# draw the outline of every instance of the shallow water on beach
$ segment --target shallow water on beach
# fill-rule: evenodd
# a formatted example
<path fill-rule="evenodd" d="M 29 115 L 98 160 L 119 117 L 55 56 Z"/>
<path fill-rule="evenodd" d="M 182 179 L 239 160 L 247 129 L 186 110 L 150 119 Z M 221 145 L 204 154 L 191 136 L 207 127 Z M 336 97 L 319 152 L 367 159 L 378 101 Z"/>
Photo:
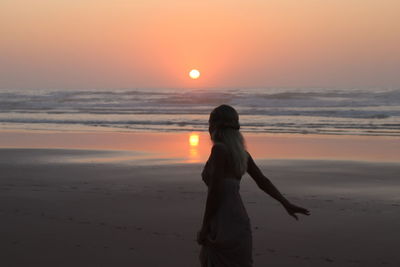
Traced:
<path fill-rule="evenodd" d="M 115 163 L 147 165 L 159 165 L 181 163 L 204 163 L 209 156 L 212 144 L 208 133 L 203 132 L 179 133 L 123 132 L 71 132 L 51 131 L 47 132 L 39 131 L 6 131 L 0 131 L 0 148 L 7 149 L 16 149 L 15 151 L 9 150 L 0 158 L 0 162 L 11 162 L 16 161 L 25 154 L 35 160 L 40 162 L 85 163 L 89 162 L 98 163 Z M 332 160 L 338 161 L 400 162 L 400 138 L 383 136 L 358 136 L 279 134 L 266 134 L 244 133 L 247 149 L 256 160 L 268 159 Z M 32 156 L 31 153 L 40 153 L 40 157 Z M 12 157 L 15 153 L 16 157 Z"/>

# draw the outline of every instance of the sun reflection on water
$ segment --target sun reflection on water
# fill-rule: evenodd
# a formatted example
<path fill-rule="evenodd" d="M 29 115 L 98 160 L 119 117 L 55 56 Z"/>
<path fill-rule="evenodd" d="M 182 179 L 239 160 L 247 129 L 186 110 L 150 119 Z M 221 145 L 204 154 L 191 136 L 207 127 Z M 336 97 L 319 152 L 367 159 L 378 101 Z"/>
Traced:
<path fill-rule="evenodd" d="M 189 142 L 191 147 L 195 147 L 199 145 L 199 135 L 195 133 L 191 133 L 189 137 Z"/>
<path fill-rule="evenodd" d="M 199 144 L 199 134 L 195 133 L 191 133 L 189 136 L 189 146 L 190 144 L 189 151 L 189 161 L 192 162 L 198 162 L 199 160 L 198 146 Z"/>

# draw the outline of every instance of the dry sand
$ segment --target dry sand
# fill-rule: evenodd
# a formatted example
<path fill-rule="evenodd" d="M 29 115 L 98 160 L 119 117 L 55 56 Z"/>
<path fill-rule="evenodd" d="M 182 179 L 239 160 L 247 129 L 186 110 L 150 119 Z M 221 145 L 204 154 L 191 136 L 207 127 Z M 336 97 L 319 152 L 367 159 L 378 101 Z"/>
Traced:
<path fill-rule="evenodd" d="M 144 166 L 120 163 L 115 161 L 105 162 L 83 160 L 74 162 L 66 159 L 99 158 L 112 152 L 73 150 L 42 150 L 0 149 L 0 266 L 18 266 L 198 266 L 199 248 L 195 241 L 195 235 L 200 225 L 207 190 L 200 178 L 201 164 L 165 164 Z M 263 171 L 291 201 L 311 209 L 312 216 L 295 221 L 272 199 L 259 190 L 249 176 L 244 176 L 241 187 L 241 193 L 252 222 L 254 243 L 254 266 L 363 266 L 400 266 L 400 165 L 392 163 L 354 162 L 346 161 L 264 160 L 258 161 Z"/>

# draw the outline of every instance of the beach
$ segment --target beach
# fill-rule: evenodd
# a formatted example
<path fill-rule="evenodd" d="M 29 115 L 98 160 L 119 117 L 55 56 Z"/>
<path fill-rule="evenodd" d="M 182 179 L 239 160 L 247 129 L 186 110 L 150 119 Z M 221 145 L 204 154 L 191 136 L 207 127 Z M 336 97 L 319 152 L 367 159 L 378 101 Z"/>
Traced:
<path fill-rule="evenodd" d="M 204 249 L 202 264 L 208 267 L 400 267 L 400 34 L 399 19 L 400 1 L 180 1 L 176 0 L 132 1 L 28 1 L 0 1 L 0 267 L 200 267 L 200 244 L 210 236 L 214 245 Z M 217 176 L 223 180 L 216 190 L 208 190 L 207 184 Z M 215 148 L 209 161 L 214 142 L 225 144 Z M 257 183 L 247 173 L 237 179 L 246 170 L 256 177 Z M 261 174 L 251 159 L 279 191 Z M 258 188 L 257 184 L 272 195 L 275 199 Z"/>
<path fill-rule="evenodd" d="M 29 145 L 22 137 L 26 132 L 2 132 L 0 154 L 0 212 L 2 220 L 0 245 L 3 266 L 200 266 L 198 260 L 199 247 L 195 240 L 203 214 L 206 196 L 206 187 L 199 176 L 211 145 L 201 138 L 203 145 L 196 149 L 187 144 L 188 132 L 176 135 L 154 134 L 161 142 L 145 142 L 140 136 L 149 138 L 149 133 L 121 134 L 130 136 L 131 147 L 107 144 L 106 137 L 98 137 L 96 146 L 90 146 L 84 134 L 75 133 L 80 141 L 76 146 L 69 140 L 64 147 L 59 144 L 74 137 L 71 133 L 53 142 L 48 137 L 57 133 L 30 133 L 30 137 L 36 140 Z M 398 266 L 400 262 L 398 251 L 400 240 L 398 225 L 400 213 L 399 180 L 400 166 L 397 152 L 398 139 L 375 138 L 376 146 L 386 150 L 376 156 L 363 146 L 363 137 L 354 137 L 357 141 L 334 137 L 336 149 L 347 147 L 347 155 L 330 152 L 318 157 L 300 157 L 302 144 L 315 153 L 332 141 L 330 137 L 270 136 L 248 136 L 248 146 L 262 170 L 290 201 L 310 209 L 312 215 L 296 221 L 285 213 L 278 203 L 260 190 L 248 175 L 244 175 L 241 185 L 241 195 L 252 222 L 254 266 Z M 280 145 L 281 154 L 266 156 L 260 144 L 270 142 Z M 187 151 L 174 152 L 164 147 L 162 136 L 178 141 L 170 145 L 178 150 L 184 145 Z M 156 146 L 145 154 L 139 145 Z M 284 152 L 285 144 L 297 149 Z M 17 138 L 20 142 L 19 147 L 11 141 Z"/>

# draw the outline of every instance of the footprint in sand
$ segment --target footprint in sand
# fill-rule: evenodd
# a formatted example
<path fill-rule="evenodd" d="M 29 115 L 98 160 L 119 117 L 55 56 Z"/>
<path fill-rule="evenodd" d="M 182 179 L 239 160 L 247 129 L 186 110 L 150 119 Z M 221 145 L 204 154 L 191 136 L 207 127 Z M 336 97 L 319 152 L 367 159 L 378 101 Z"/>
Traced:
<path fill-rule="evenodd" d="M 358 260 L 349 260 L 346 262 L 353 263 L 360 263 L 360 261 Z"/>
<path fill-rule="evenodd" d="M 115 229 L 122 230 L 127 230 L 127 227 L 125 226 L 114 226 Z"/>
<path fill-rule="evenodd" d="M 77 223 L 82 224 L 93 224 L 89 221 L 80 221 Z"/>
<path fill-rule="evenodd" d="M 164 233 L 156 232 L 151 233 L 154 235 L 162 236 L 160 235 L 166 235 Z"/>
<path fill-rule="evenodd" d="M 323 259 L 327 262 L 331 262 L 330 263 L 334 262 L 334 260 L 330 258 L 325 258 Z"/>

